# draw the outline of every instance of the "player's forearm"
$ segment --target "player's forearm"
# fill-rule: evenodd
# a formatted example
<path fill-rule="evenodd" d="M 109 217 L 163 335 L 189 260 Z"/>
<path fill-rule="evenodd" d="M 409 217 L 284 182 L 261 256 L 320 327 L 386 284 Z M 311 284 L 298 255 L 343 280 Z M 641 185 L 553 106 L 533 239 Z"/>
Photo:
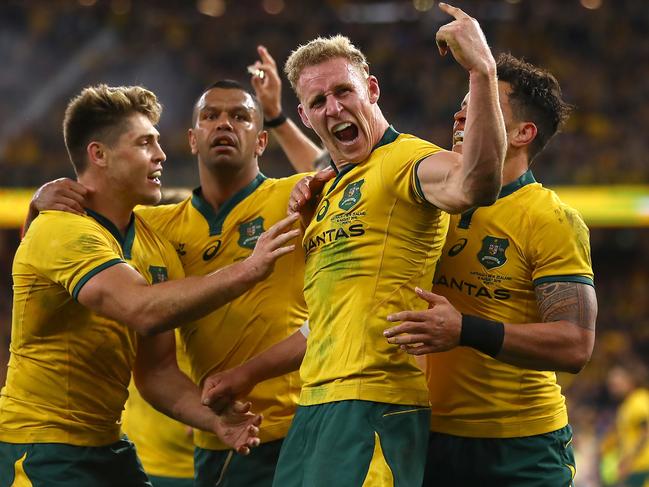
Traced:
<path fill-rule="evenodd" d="M 27 215 L 24 224 L 23 223 L 22 236 L 24 236 L 25 235 L 34 219 L 39 215 L 39 211 L 35 206 L 33 202 L 31 202 L 29 206 L 28 214 Z"/>
<path fill-rule="evenodd" d="M 240 296 L 255 285 L 261 278 L 260 273 L 246 260 L 223 268 L 206 276 L 196 277 L 189 277 L 182 280 L 165 282 L 142 288 L 142 293 L 131 302 L 130 323 L 139 333 L 146 335 L 172 329 L 181 325 L 198 319 Z"/>
<path fill-rule="evenodd" d="M 313 171 L 315 166 L 315 162 L 321 155 L 323 151 L 306 136 L 296 125 L 292 120 L 288 119 L 284 123 L 272 129 L 272 135 L 276 138 L 294 169 L 298 172 L 306 172 Z"/>
<path fill-rule="evenodd" d="M 595 334 L 594 330 L 581 327 L 574 323 L 567 321 L 555 321 L 557 322 L 517 324 L 505 324 L 505 334 L 502 348 L 496 359 L 516 366 L 535 370 L 558 371 L 573 373 L 578 373 L 586 364 L 589 360 L 593 349 Z"/>
<path fill-rule="evenodd" d="M 143 398 L 156 409 L 168 416 L 192 427 L 207 431 L 213 431 L 216 418 L 214 414 L 209 408 L 202 405 L 199 388 L 175 366 L 158 367 L 150 371 L 135 368 L 135 384 Z"/>
<path fill-rule="evenodd" d="M 463 146 L 462 167 L 462 188 L 469 198 L 471 206 L 493 203 L 497 198 L 502 182 L 502 171 L 506 150 L 506 135 L 503 117 L 499 104 L 498 91 L 498 86 L 494 64 L 492 72 L 472 72 L 470 76 L 470 101 L 468 107 Z"/>
<path fill-rule="evenodd" d="M 295 371 L 300 367 L 306 351 L 306 338 L 300 330 L 289 337 L 271 347 L 242 365 L 242 372 L 246 374 L 254 384 Z"/>

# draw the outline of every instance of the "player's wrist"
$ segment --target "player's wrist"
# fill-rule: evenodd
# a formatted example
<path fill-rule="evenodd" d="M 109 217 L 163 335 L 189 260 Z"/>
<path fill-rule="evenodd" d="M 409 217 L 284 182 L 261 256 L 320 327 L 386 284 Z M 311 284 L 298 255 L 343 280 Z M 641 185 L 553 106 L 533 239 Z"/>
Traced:
<path fill-rule="evenodd" d="M 462 319 L 460 335 L 460 346 L 468 346 L 473 348 L 492 357 L 496 357 L 501 350 L 504 342 L 504 323 L 471 315 L 462 314 Z"/>
<path fill-rule="evenodd" d="M 270 118 L 266 116 L 264 118 L 264 128 L 274 128 L 278 127 L 286 122 L 288 118 L 284 113 L 280 110 L 276 116 Z"/>

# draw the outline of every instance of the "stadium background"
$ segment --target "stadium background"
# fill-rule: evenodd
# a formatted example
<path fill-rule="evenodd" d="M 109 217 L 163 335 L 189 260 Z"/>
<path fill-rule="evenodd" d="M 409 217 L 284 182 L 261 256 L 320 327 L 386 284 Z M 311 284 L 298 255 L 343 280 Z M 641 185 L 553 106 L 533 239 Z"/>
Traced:
<path fill-rule="evenodd" d="M 4 380 L 11 316 L 11 261 L 20 236 L 19 226 L 34 188 L 51 179 L 73 175 L 62 141 L 61 122 L 68 99 L 87 83 L 142 84 L 157 93 L 166 108 L 159 128 L 167 158 L 162 182 L 173 189 L 197 186 L 197 172 L 185 139 L 195 95 L 214 80 L 227 77 L 247 82 L 245 67 L 256 59 L 255 45 L 264 43 L 281 66 L 292 48 L 318 35 L 345 33 L 365 52 L 382 88 L 381 108 L 398 130 L 419 135 L 446 147 L 450 146 L 452 116 L 467 89 L 466 74 L 449 59 L 438 57 L 433 34 L 447 19 L 430 0 L 357 1 L 235 0 L 51 0 L 4 0 L 0 6 L 0 365 L 0 385 Z M 580 375 L 560 377 L 568 398 L 578 460 L 577 487 L 601 486 L 599 444 L 613 420 L 616 405 L 605 389 L 606 371 L 618 357 L 635 352 L 647 358 L 649 350 L 649 186 L 649 139 L 645 132 L 649 126 L 649 2 L 644 0 L 458 0 L 454 2 L 479 20 L 495 53 L 505 50 L 551 70 L 560 79 L 566 99 L 577 108 L 563 133 L 556 137 L 532 167 L 537 178 L 582 212 L 591 228 L 593 258 L 599 302 L 598 337 L 592 361 Z M 273 141 L 262 159 L 262 171 L 273 177 L 293 172 Z M 297 121 L 295 98 L 285 80 L 283 90 L 284 111 Z"/>

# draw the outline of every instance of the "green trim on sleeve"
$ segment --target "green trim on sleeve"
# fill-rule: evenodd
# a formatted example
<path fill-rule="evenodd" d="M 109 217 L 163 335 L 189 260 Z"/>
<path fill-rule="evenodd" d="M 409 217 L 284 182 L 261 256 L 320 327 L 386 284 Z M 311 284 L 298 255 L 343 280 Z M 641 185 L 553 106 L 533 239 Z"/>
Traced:
<path fill-rule="evenodd" d="M 533 285 L 536 286 L 542 284 L 554 282 L 571 282 L 585 284 L 594 287 L 594 283 L 593 279 L 584 276 L 576 275 L 561 275 L 559 276 L 547 276 L 536 279 L 533 281 Z"/>
<path fill-rule="evenodd" d="M 120 263 L 124 263 L 124 260 L 119 258 L 115 258 L 103 263 L 99 265 L 88 272 L 81 278 L 74 288 L 72 293 L 72 297 L 76 300 L 81 289 L 90 279 L 100 272 L 107 268 Z"/>

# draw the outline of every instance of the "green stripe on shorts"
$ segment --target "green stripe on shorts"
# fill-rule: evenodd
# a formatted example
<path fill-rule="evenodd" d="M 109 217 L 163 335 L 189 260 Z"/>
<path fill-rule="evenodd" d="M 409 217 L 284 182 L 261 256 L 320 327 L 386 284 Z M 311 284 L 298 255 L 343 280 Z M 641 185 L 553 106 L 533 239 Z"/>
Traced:
<path fill-rule="evenodd" d="M 430 408 L 389 404 L 356 400 L 349 400 L 309 406 L 299 406 L 281 452 L 273 487 L 320 487 L 346 486 L 353 487 L 384 485 L 419 486 L 423 477 L 430 413 Z"/>

